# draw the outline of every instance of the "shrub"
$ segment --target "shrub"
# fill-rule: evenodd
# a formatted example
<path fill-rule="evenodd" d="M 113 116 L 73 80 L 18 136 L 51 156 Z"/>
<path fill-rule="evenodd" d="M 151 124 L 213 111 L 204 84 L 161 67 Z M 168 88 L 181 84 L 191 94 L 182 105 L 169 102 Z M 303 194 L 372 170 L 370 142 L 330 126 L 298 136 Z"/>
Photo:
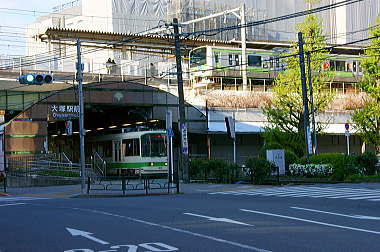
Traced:
<path fill-rule="evenodd" d="M 271 172 L 275 170 L 276 168 L 274 164 L 262 158 L 248 158 L 246 161 L 246 167 L 248 168 L 248 172 L 251 178 L 252 183 L 254 180 L 255 184 L 262 184 L 265 178 L 271 174 Z"/>
<path fill-rule="evenodd" d="M 235 164 L 229 164 L 223 160 L 213 159 L 207 160 L 209 159 L 191 159 L 189 167 L 189 174 L 191 179 L 202 179 L 207 180 L 211 179 L 215 180 L 219 182 L 231 182 L 238 177 L 240 167 Z"/>
<path fill-rule="evenodd" d="M 332 176 L 334 180 L 342 181 L 348 176 L 356 174 L 361 174 L 363 170 L 355 165 L 355 157 L 352 155 L 346 155 L 338 153 L 323 153 L 315 155 L 309 157 L 309 163 L 316 164 L 331 164 L 334 170 Z M 297 163 L 303 164 L 307 164 L 307 158 L 303 156 Z"/>
<path fill-rule="evenodd" d="M 304 165 L 300 164 L 292 164 L 289 166 L 289 170 L 291 174 L 291 175 L 304 176 L 328 176 L 332 174 L 333 172 L 333 166 L 330 164 L 308 164 Z"/>
<path fill-rule="evenodd" d="M 376 166 L 378 161 L 376 154 L 372 152 L 364 152 L 366 153 L 356 155 L 354 156 L 355 158 L 355 165 L 359 167 L 360 169 L 364 171 L 364 174 L 369 175 L 374 175 L 377 173 L 378 169 Z"/>

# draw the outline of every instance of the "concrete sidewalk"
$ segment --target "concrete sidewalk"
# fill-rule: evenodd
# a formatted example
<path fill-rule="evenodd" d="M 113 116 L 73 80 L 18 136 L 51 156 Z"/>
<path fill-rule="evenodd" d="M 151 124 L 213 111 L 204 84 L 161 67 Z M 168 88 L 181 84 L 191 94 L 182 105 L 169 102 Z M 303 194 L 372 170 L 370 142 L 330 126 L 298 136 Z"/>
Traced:
<path fill-rule="evenodd" d="M 87 186 L 85 189 L 85 194 L 83 195 L 81 193 L 81 184 L 77 185 L 54 186 L 44 187 L 34 187 L 12 188 L 7 188 L 7 193 L 9 196 L 28 197 L 61 198 L 70 198 L 74 197 L 83 196 L 87 195 Z M 224 191 L 235 190 L 246 190 L 258 188 L 269 187 L 273 187 L 271 186 L 245 185 L 233 184 L 180 184 L 180 193 L 192 194 L 197 193 L 207 193 Z M 122 196 L 122 190 L 116 190 L 114 191 L 110 190 L 90 190 L 90 196 L 102 196 L 106 197 L 115 196 Z M 126 190 L 126 196 L 145 196 L 145 190 L 138 190 L 136 191 Z M 156 189 L 154 190 L 149 190 L 149 194 L 152 195 L 163 194 L 167 193 L 167 189 Z M 176 193 L 176 189 L 171 189 L 171 194 Z M 0 197 L 7 196 L 0 194 Z"/>

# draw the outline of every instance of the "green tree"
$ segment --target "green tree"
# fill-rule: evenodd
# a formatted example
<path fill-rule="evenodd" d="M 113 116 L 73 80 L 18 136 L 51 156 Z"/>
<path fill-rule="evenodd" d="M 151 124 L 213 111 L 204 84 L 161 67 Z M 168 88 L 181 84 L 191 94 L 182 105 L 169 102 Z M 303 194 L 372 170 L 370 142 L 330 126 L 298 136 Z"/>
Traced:
<path fill-rule="evenodd" d="M 370 37 L 373 37 L 370 44 L 365 51 L 361 62 L 361 66 L 363 70 L 363 80 L 356 85 L 369 96 L 366 100 L 364 106 L 354 112 L 353 119 L 355 126 L 359 134 L 365 142 L 374 146 L 377 153 L 380 153 L 380 16 L 378 16 L 375 26 L 370 29 Z"/>
<path fill-rule="evenodd" d="M 270 124 L 263 136 L 268 141 L 276 141 L 286 148 L 291 150 L 300 156 L 304 153 L 305 146 L 304 139 L 304 130 L 303 103 L 301 77 L 299 60 L 299 56 L 290 56 L 298 53 L 298 43 L 294 43 L 293 47 L 286 53 L 282 56 L 289 56 L 284 59 L 287 70 L 281 72 L 275 80 L 275 86 L 273 90 L 272 105 L 264 107 L 264 112 Z M 324 70 L 322 66 L 327 60 L 327 52 L 320 50 L 326 47 L 325 37 L 323 36 L 322 25 L 317 16 L 313 15 L 308 15 L 303 22 L 297 25 L 296 32 L 302 32 L 304 40 L 304 51 L 310 51 L 311 66 L 311 70 L 313 74 L 312 81 L 314 97 L 314 107 L 316 113 L 323 111 L 332 99 L 332 95 L 327 92 L 323 92 L 323 89 L 327 87 L 332 78 L 330 73 Z M 308 71 L 308 67 L 306 63 L 306 74 Z M 319 132 L 322 126 L 317 126 Z"/>

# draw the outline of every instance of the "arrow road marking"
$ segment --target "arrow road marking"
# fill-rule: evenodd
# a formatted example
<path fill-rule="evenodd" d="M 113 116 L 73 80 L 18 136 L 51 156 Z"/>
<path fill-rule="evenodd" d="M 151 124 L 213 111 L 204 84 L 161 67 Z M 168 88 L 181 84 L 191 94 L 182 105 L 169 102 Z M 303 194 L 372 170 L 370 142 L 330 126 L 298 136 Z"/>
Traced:
<path fill-rule="evenodd" d="M 321 213 L 323 213 L 338 216 L 353 218 L 358 219 L 376 220 L 380 220 L 380 217 L 369 216 L 359 215 L 349 215 L 337 213 L 333 212 L 323 211 L 312 209 L 297 207 L 291 207 L 292 209 L 296 209 L 301 210 L 314 212 Z"/>
<path fill-rule="evenodd" d="M 79 230 L 66 227 L 67 231 L 73 236 L 81 236 L 88 239 L 101 244 L 104 245 L 109 244 L 108 242 L 98 239 L 92 236 L 91 237 L 92 233 L 87 232 Z"/>
<path fill-rule="evenodd" d="M 253 226 L 253 225 L 240 222 L 236 221 L 226 218 L 219 218 L 207 216 L 201 215 L 190 213 L 185 213 L 183 214 L 197 217 L 205 218 L 211 221 L 224 222 L 234 224 L 249 226 Z"/>

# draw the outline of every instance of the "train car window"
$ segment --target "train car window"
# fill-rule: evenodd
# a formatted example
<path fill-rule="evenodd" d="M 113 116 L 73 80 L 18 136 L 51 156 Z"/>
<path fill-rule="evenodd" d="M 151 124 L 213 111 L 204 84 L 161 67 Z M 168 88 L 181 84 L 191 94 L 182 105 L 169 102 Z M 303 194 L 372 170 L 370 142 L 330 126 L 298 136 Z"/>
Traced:
<path fill-rule="evenodd" d="M 270 60 L 270 68 L 274 68 L 274 57 L 271 56 L 269 60 Z"/>
<path fill-rule="evenodd" d="M 216 52 L 214 55 L 216 65 L 217 64 L 219 63 L 219 56 Z"/>
<path fill-rule="evenodd" d="M 341 61 L 333 60 L 330 63 L 330 69 L 333 71 L 346 71 L 345 65 L 345 61 Z"/>
<path fill-rule="evenodd" d="M 249 55 L 248 56 L 248 66 L 259 67 L 261 67 L 262 61 L 261 56 Z"/>
<path fill-rule="evenodd" d="M 349 72 L 353 72 L 353 64 L 351 63 L 347 63 L 347 71 Z"/>
<path fill-rule="evenodd" d="M 235 55 L 235 65 L 238 66 L 240 65 L 239 56 L 240 55 Z"/>
<path fill-rule="evenodd" d="M 200 48 L 193 50 L 190 55 L 190 67 L 197 67 L 197 66 L 206 64 L 206 48 Z"/>
<path fill-rule="evenodd" d="M 139 139 L 135 138 L 137 139 L 125 139 L 122 141 L 124 153 L 125 156 L 140 156 L 140 148 Z"/>
<path fill-rule="evenodd" d="M 145 157 L 163 157 L 167 155 L 166 152 L 166 139 L 165 134 L 146 134 L 141 137 L 142 143 L 142 156 Z"/>
<path fill-rule="evenodd" d="M 228 55 L 229 65 L 233 65 L 233 59 L 232 61 L 233 57 L 232 54 L 230 54 Z"/>

